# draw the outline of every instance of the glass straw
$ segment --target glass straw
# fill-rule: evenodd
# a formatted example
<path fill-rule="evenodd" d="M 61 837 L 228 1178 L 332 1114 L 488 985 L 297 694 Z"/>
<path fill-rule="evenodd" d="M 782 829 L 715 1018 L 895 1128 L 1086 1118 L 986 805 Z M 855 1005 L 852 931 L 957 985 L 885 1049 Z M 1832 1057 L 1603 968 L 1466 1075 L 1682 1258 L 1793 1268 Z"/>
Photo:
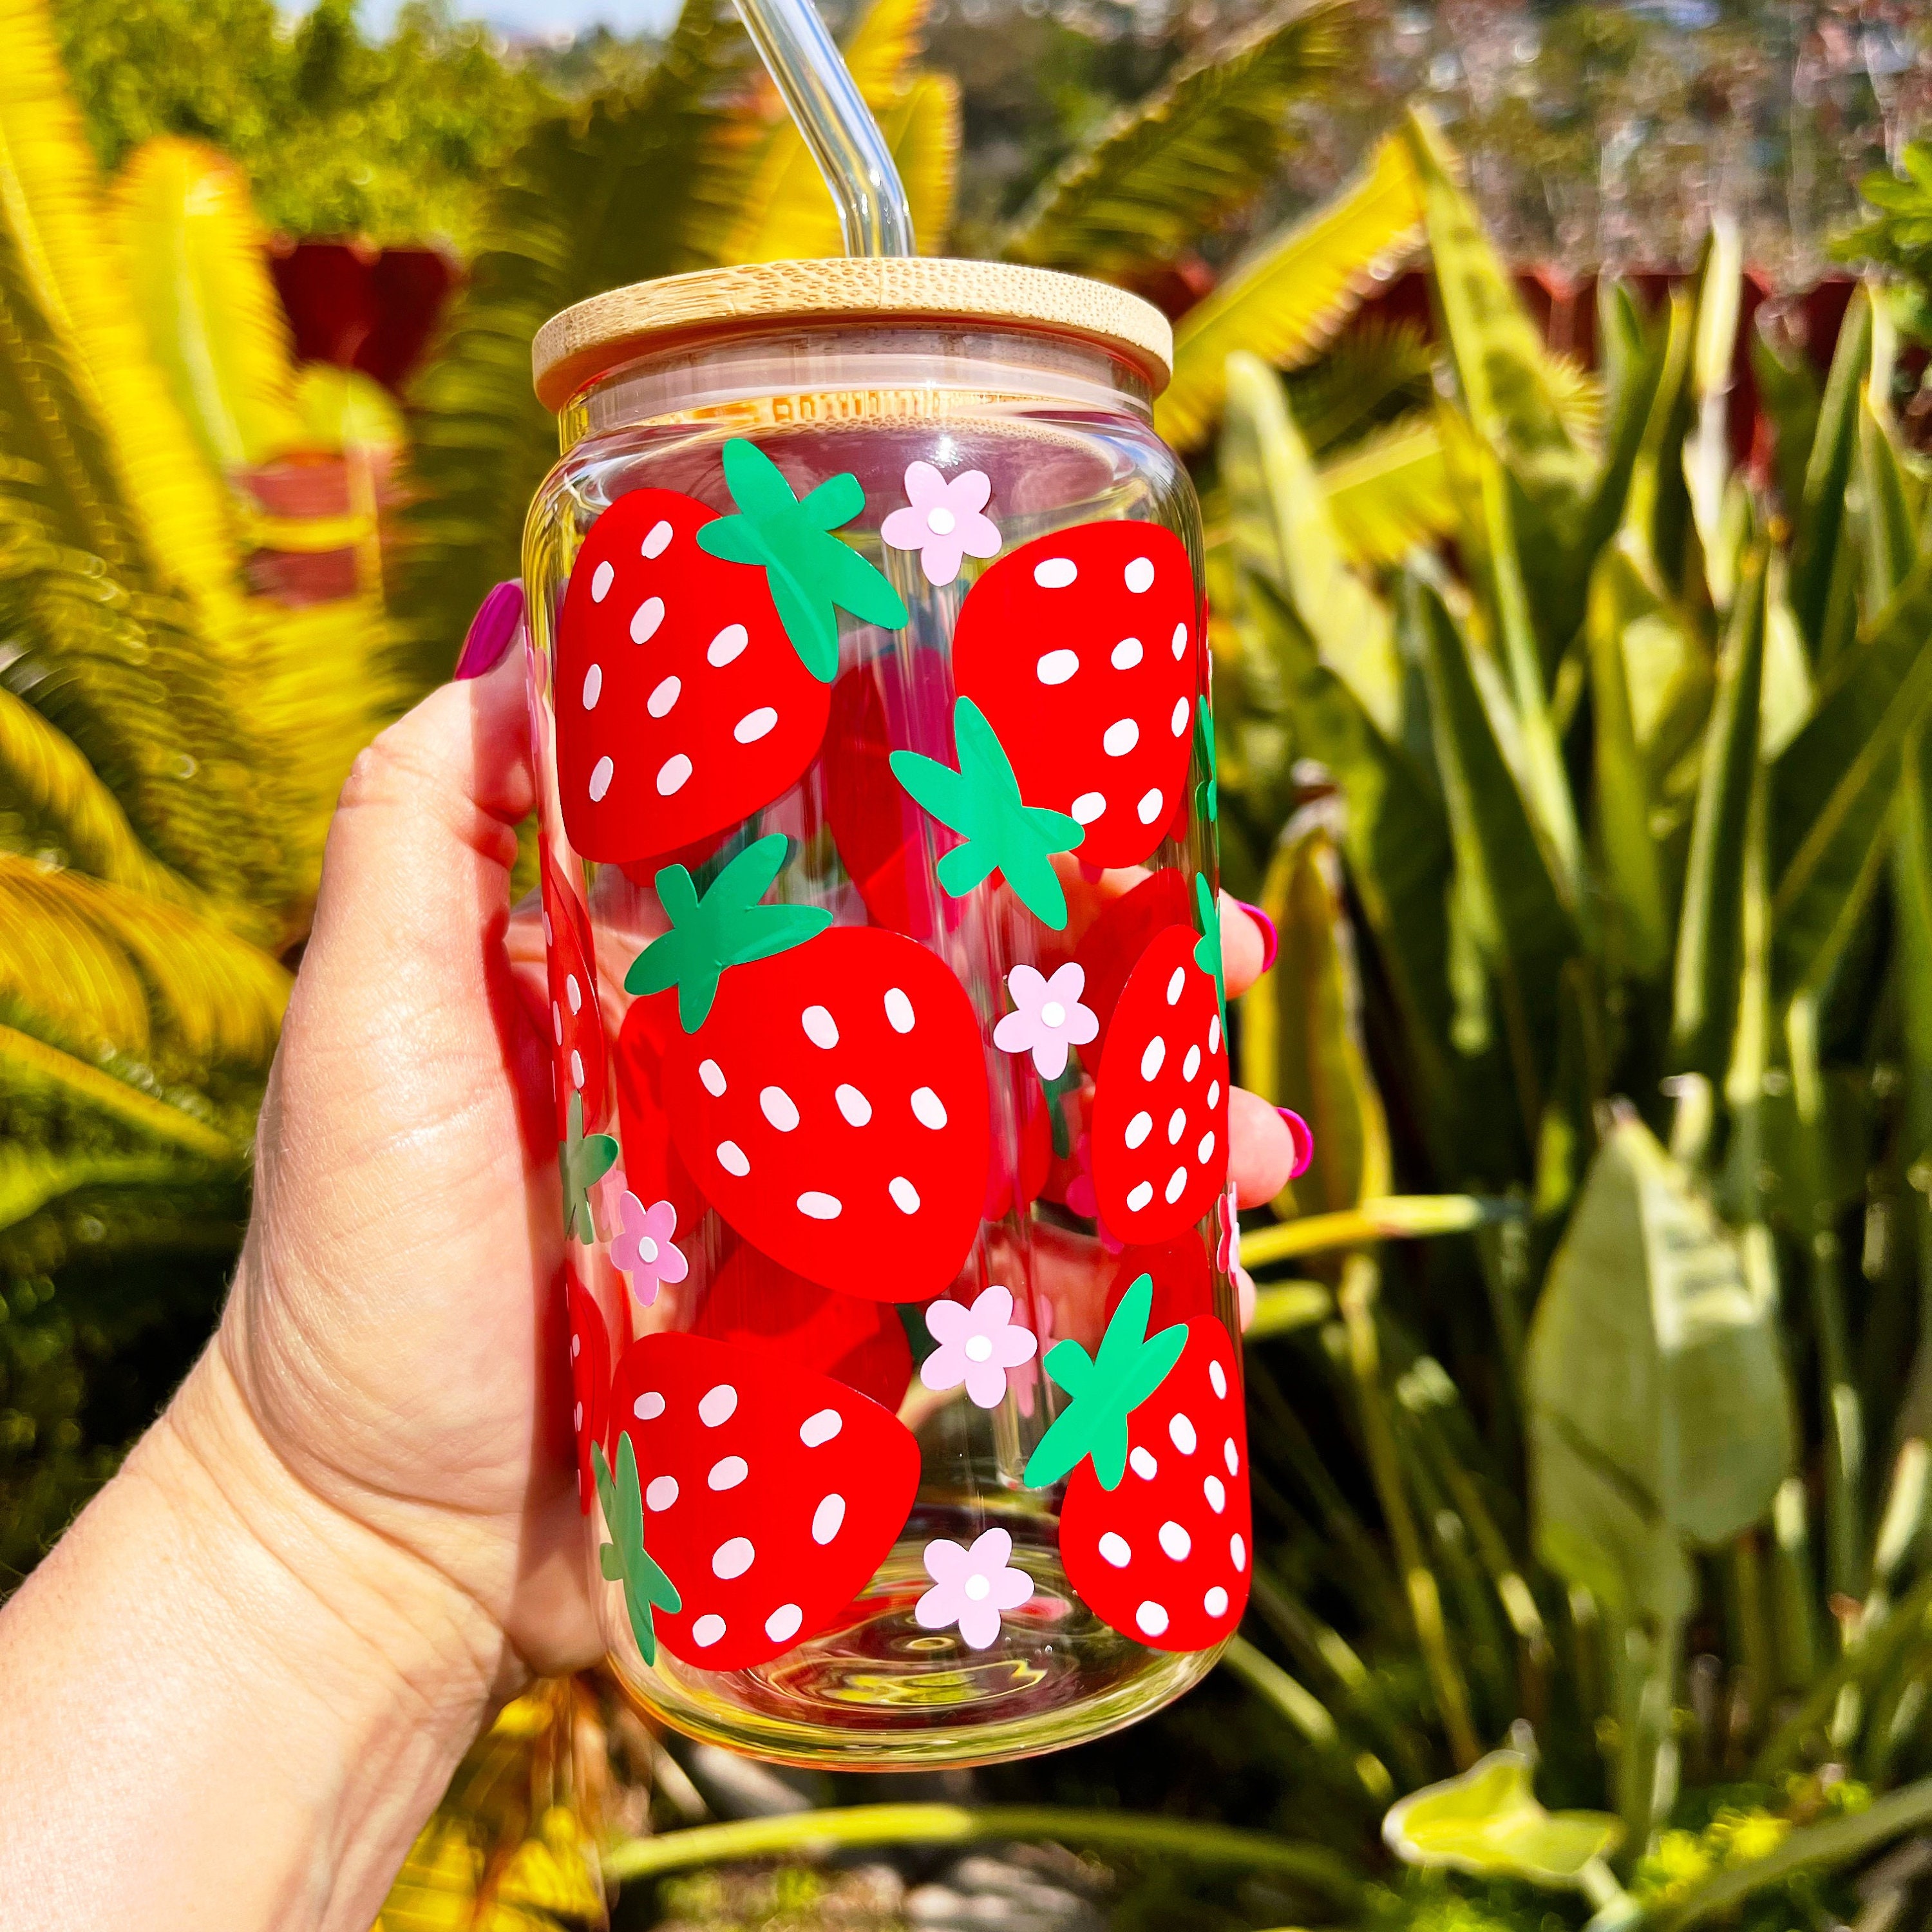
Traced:
<path fill-rule="evenodd" d="M 735 0 L 742 21 L 827 184 L 838 212 L 846 254 L 850 256 L 908 256 L 916 251 L 905 190 L 884 136 L 811 0 Z"/>

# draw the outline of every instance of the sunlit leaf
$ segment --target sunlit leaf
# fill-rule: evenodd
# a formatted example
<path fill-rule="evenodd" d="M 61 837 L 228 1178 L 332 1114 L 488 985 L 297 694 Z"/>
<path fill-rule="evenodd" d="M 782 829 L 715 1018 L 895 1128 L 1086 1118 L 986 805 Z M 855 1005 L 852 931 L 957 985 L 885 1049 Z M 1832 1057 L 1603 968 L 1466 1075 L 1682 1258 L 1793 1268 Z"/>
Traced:
<path fill-rule="evenodd" d="M 1400 562 L 1413 546 L 1436 542 L 1454 529 L 1456 518 L 1440 432 L 1433 418 L 1413 416 L 1371 434 L 1321 467 L 1317 473 L 1337 537 L 1352 560 L 1361 564 L 1387 566 Z"/>
<path fill-rule="evenodd" d="M 1413 1792 L 1390 1809 L 1382 1824 L 1384 1841 L 1404 1862 L 1418 1866 L 1443 1868 L 1485 1877 L 1511 1877 L 1550 1887 L 1576 1886 L 1586 1868 L 1613 1852 L 1624 1836 L 1622 1822 L 1608 1814 L 1581 1811 L 1550 1814 L 1535 1799 L 1531 1761 L 1520 1752 L 1504 1749 L 1490 1754 L 1460 1776 Z"/>
<path fill-rule="evenodd" d="M 1804 470 L 1801 498 L 1792 508 L 1794 526 L 1789 597 L 1815 665 L 1822 660 L 1834 572 L 1844 568 L 1840 554 L 1845 527 L 1845 497 L 1856 453 L 1858 417 L 1871 350 L 1871 313 L 1868 297 L 1862 289 L 1854 292 L 1842 323 Z"/>

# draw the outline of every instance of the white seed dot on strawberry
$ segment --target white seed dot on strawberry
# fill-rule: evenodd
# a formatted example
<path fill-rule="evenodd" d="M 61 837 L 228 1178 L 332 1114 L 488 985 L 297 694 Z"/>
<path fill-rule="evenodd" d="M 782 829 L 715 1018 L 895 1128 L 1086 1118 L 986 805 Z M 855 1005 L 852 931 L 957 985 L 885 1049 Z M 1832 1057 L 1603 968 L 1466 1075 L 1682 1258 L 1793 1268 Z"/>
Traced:
<path fill-rule="evenodd" d="M 1155 568 L 1151 559 L 1141 556 L 1130 561 L 1125 568 L 1124 578 L 1126 589 L 1132 593 L 1142 594 L 1151 587 L 1155 578 Z"/>
<path fill-rule="evenodd" d="M 1168 1612 L 1158 1603 L 1148 1600 L 1139 1606 L 1136 1613 L 1136 1624 L 1143 1634 L 1150 1637 L 1158 1637 L 1166 1631 L 1170 1621 Z"/>
<path fill-rule="evenodd" d="M 613 565 L 608 560 L 601 561 L 597 566 L 592 578 L 591 592 L 593 602 L 601 604 L 608 595 L 615 574 Z"/>
<path fill-rule="evenodd" d="M 724 1636 L 727 1627 L 724 1618 L 713 1612 L 698 1618 L 692 1624 L 691 1634 L 693 1642 L 700 1648 L 708 1648 L 714 1645 Z"/>
<path fill-rule="evenodd" d="M 1145 1142 L 1152 1130 L 1153 1124 L 1151 1114 L 1144 1109 L 1134 1114 L 1125 1130 L 1124 1136 L 1125 1144 L 1130 1150 L 1137 1149 Z"/>
<path fill-rule="evenodd" d="M 838 1045 L 839 1036 L 836 1022 L 828 1010 L 821 1004 L 814 1004 L 805 1009 L 801 1016 L 802 1027 L 812 1043 L 824 1050 L 831 1050 Z"/>
<path fill-rule="evenodd" d="M 732 1580 L 745 1574 L 752 1566 L 755 1558 L 755 1550 L 748 1538 L 740 1536 L 728 1539 L 714 1551 L 711 1565 L 714 1575 L 724 1580 Z"/>
<path fill-rule="evenodd" d="M 1168 1125 L 1167 1135 L 1170 1145 L 1178 1143 L 1186 1127 L 1186 1117 L 1184 1108 L 1176 1108 L 1171 1114 Z"/>
<path fill-rule="evenodd" d="M 1190 700 L 1184 697 L 1177 700 L 1171 715 L 1170 723 L 1171 734 L 1176 738 L 1182 737 L 1187 730 L 1190 710 Z"/>
<path fill-rule="evenodd" d="M 1164 1192 L 1164 1198 L 1170 1205 L 1178 1202 L 1186 1187 L 1186 1172 L 1184 1166 L 1178 1166 L 1170 1175 Z"/>
<path fill-rule="evenodd" d="M 1076 582 L 1078 568 L 1072 558 L 1057 557 L 1043 560 L 1034 567 L 1034 580 L 1041 588 L 1055 589 L 1066 587 Z"/>
<path fill-rule="evenodd" d="M 580 1356 L 582 1347 L 582 1339 L 581 1336 L 572 1335 L 571 1344 L 571 1355 L 573 1361 Z"/>
<path fill-rule="evenodd" d="M 588 794 L 592 802 L 601 802 L 608 792 L 614 775 L 614 765 L 611 758 L 607 754 L 598 759 L 593 768 L 587 786 Z"/>
<path fill-rule="evenodd" d="M 830 1544 L 838 1534 L 844 1520 L 847 1506 L 843 1496 L 834 1492 L 824 1497 L 816 1508 L 812 1520 L 812 1532 L 814 1541 L 821 1546 Z"/>
<path fill-rule="evenodd" d="M 895 1031 L 902 1035 L 912 1031 L 916 1018 L 910 999 L 902 988 L 893 986 L 887 988 L 884 996 L 884 1009 L 889 1022 Z"/>
<path fill-rule="evenodd" d="M 650 1420 L 656 1419 L 664 1413 L 666 1405 L 664 1396 L 657 1390 L 647 1390 L 638 1396 L 634 1406 L 634 1414 L 639 1420 Z"/>
<path fill-rule="evenodd" d="M 848 1083 L 842 1083 L 835 1090 L 836 1102 L 843 1118 L 852 1126 L 862 1126 L 869 1124 L 872 1116 L 872 1105 L 862 1091 Z"/>
<path fill-rule="evenodd" d="M 1117 758 L 1123 757 L 1134 749 L 1138 742 L 1139 731 L 1137 722 L 1130 717 L 1115 721 L 1107 727 L 1102 734 L 1102 748 L 1108 756 Z"/>
<path fill-rule="evenodd" d="M 814 1412 L 801 1424 L 799 1432 L 801 1442 L 808 1448 L 816 1448 L 836 1438 L 842 1430 L 844 1420 L 838 1410 L 829 1407 Z"/>
<path fill-rule="evenodd" d="M 1102 1534 L 1097 1541 L 1098 1552 L 1110 1564 L 1118 1568 L 1125 1568 L 1132 1561 L 1132 1548 L 1118 1532 L 1109 1531 Z"/>
<path fill-rule="evenodd" d="M 773 1084 L 761 1088 L 759 1098 L 761 1112 L 772 1126 L 782 1132 L 790 1132 L 798 1126 L 800 1117 L 797 1108 L 785 1090 Z"/>
<path fill-rule="evenodd" d="M 1160 788 L 1154 788 L 1144 794 L 1136 806 L 1137 816 L 1142 824 L 1150 825 L 1160 818 L 1164 802 L 1164 796 Z"/>
<path fill-rule="evenodd" d="M 1237 1573 L 1243 1572 L 1246 1568 L 1246 1554 L 1244 1540 L 1238 1532 L 1230 1537 L 1229 1545 L 1230 1558 Z"/>
<path fill-rule="evenodd" d="M 651 718 L 661 719 L 668 715 L 676 703 L 681 694 L 682 680 L 674 674 L 663 679 L 653 688 L 646 700 L 646 709 Z"/>
<path fill-rule="evenodd" d="M 1184 655 L 1188 641 L 1187 628 L 1184 622 L 1176 624 L 1171 640 L 1172 654 L 1174 659 L 1178 662 Z"/>
<path fill-rule="evenodd" d="M 674 1506 L 680 1492 L 680 1486 L 676 1478 L 668 1474 L 663 1474 L 653 1478 L 645 1490 L 645 1502 L 647 1508 L 655 1513 L 662 1513 Z"/>
<path fill-rule="evenodd" d="M 1219 1051 L 1221 1039 L 1221 1030 L 1218 1014 L 1210 1019 L 1208 1037 L 1208 1051 L 1211 1053 Z"/>
<path fill-rule="evenodd" d="M 734 727 L 733 736 L 740 744 L 752 744 L 768 735 L 778 723 L 778 712 L 775 708 L 767 706 L 756 709 L 740 718 Z"/>
<path fill-rule="evenodd" d="M 1158 1472 L 1158 1461 L 1144 1445 L 1136 1445 L 1130 1452 L 1129 1458 L 1130 1466 L 1136 1475 L 1146 1480 L 1153 1480 Z"/>
<path fill-rule="evenodd" d="M 730 1455 L 720 1460 L 712 1466 L 707 1475 L 707 1486 L 713 1491 L 725 1491 L 736 1486 L 745 1480 L 748 1474 L 748 1466 L 744 1458 Z"/>
<path fill-rule="evenodd" d="M 582 707 L 586 711 L 594 710 L 601 695 L 603 675 L 601 664 L 592 662 L 586 670 L 583 684 L 581 696 Z"/>
<path fill-rule="evenodd" d="M 698 1071 L 700 1081 L 708 1092 L 714 1097 L 722 1097 L 727 1090 L 726 1077 L 716 1060 L 707 1058 L 700 1062 Z"/>
<path fill-rule="evenodd" d="M 1211 1158 L 1216 1143 L 1216 1135 L 1211 1129 L 1203 1135 L 1196 1148 L 1196 1160 L 1198 1163 L 1204 1166 Z"/>
<path fill-rule="evenodd" d="M 1176 1521 L 1170 1520 L 1162 1522 L 1158 1533 L 1158 1539 L 1163 1551 L 1172 1560 L 1184 1561 L 1191 1552 L 1192 1540 L 1185 1528 Z"/>
<path fill-rule="evenodd" d="M 582 989 L 574 973 L 567 973 L 566 978 L 566 996 L 573 1016 L 580 1012 L 582 1004 Z"/>
<path fill-rule="evenodd" d="M 572 1048 L 570 1056 L 570 1066 L 573 1084 L 578 1090 L 582 1090 L 585 1084 L 585 1071 L 580 1054 L 578 1050 Z"/>
<path fill-rule="evenodd" d="M 552 1004 L 554 1033 L 556 1042 L 560 1047 L 562 1041 L 562 1026 L 560 1004 L 554 1000 Z"/>
<path fill-rule="evenodd" d="M 1099 792 L 1090 791 L 1076 796 L 1070 808 L 1070 814 L 1083 826 L 1094 822 L 1105 814 L 1108 808 L 1106 796 Z"/>
<path fill-rule="evenodd" d="M 580 1402 L 576 1404 L 574 1411 L 574 1428 L 580 1433 L 584 1421 L 584 1406 Z"/>
<path fill-rule="evenodd" d="M 1039 682 L 1047 686 L 1059 686 L 1071 680 L 1079 671 L 1079 662 L 1077 654 L 1070 649 L 1059 648 L 1044 654 L 1036 661 L 1036 674 Z"/>
<path fill-rule="evenodd" d="M 654 596 L 646 598 L 634 613 L 629 626 L 629 634 L 634 643 L 641 644 L 647 641 L 661 626 L 664 614 L 664 604 L 662 598 Z"/>
<path fill-rule="evenodd" d="M 1204 1595 L 1203 1608 L 1206 1614 L 1211 1617 L 1217 1618 L 1225 1614 L 1228 1606 L 1229 1599 L 1226 1589 L 1218 1585 L 1211 1587 Z"/>
<path fill-rule="evenodd" d="M 1211 1082 L 1207 1094 L 1207 1106 L 1210 1111 L 1218 1108 L 1221 1094 L 1220 1084 L 1217 1079 Z"/>
<path fill-rule="evenodd" d="M 921 1124 L 934 1131 L 944 1129 L 947 1124 L 946 1110 L 937 1094 L 928 1086 L 922 1086 L 914 1090 L 910 1098 L 911 1110 Z"/>
<path fill-rule="evenodd" d="M 655 786 L 661 796 L 669 796 L 678 791 L 690 778 L 693 767 L 689 756 L 680 752 L 665 761 L 657 773 Z"/>
<path fill-rule="evenodd" d="M 764 1627 L 767 1637 L 775 1642 L 788 1642 L 798 1633 L 803 1620 L 802 1608 L 796 1604 L 788 1603 L 780 1606 L 767 1618 Z"/>
<path fill-rule="evenodd" d="M 1175 1448 L 1181 1454 L 1190 1455 L 1195 1452 L 1198 1444 L 1197 1435 L 1191 1420 L 1184 1412 L 1176 1412 L 1169 1420 L 1168 1433 Z"/>
<path fill-rule="evenodd" d="M 748 1157 L 736 1142 L 727 1139 L 719 1142 L 716 1150 L 716 1157 L 721 1167 L 734 1176 L 742 1178 L 748 1174 L 750 1166 Z"/>
<path fill-rule="evenodd" d="M 1224 1443 L 1224 1459 L 1230 1478 L 1238 1476 L 1239 1471 L 1239 1454 L 1232 1438 L 1229 1436 Z"/>
<path fill-rule="evenodd" d="M 718 1427 L 730 1419 L 738 1407 L 739 1396 L 734 1385 L 722 1382 L 711 1388 L 700 1400 L 698 1405 L 700 1418 L 707 1427 Z"/>
<path fill-rule="evenodd" d="M 1156 1034 L 1144 1048 L 1140 1064 L 1141 1076 L 1144 1081 L 1150 1082 L 1156 1078 L 1164 1063 L 1166 1049 L 1164 1038 Z"/>
<path fill-rule="evenodd" d="M 1177 966 L 1171 974 L 1166 988 L 1166 1002 L 1171 1006 L 1177 1003 L 1185 986 L 1185 973 L 1184 968 Z"/>
<path fill-rule="evenodd" d="M 1227 1379 L 1220 1360 L 1210 1359 L 1208 1366 L 1208 1372 L 1210 1384 L 1217 1399 L 1225 1399 L 1227 1394 Z"/>
<path fill-rule="evenodd" d="M 722 668 L 732 662 L 744 651 L 748 642 L 748 633 L 746 626 L 740 623 L 732 623 L 724 627 L 714 637 L 706 650 L 706 662 L 714 668 Z"/>
<path fill-rule="evenodd" d="M 1225 1486 L 1218 1477 L 1210 1473 L 1203 1480 L 1204 1494 L 1210 1509 L 1216 1514 L 1222 1514 L 1226 1509 L 1226 1496 Z"/>
<path fill-rule="evenodd" d="M 674 534 L 672 526 L 667 520 L 659 519 L 653 525 L 644 539 L 640 548 L 642 556 L 653 560 L 662 554 L 672 541 Z"/>
<path fill-rule="evenodd" d="M 1112 667 L 1118 670 L 1126 670 L 1137 667 L 1142 661 L 1144 653 L 1141 641 L 1138 638 L 1130 637 L 1123 640 L 1114 647 L 1110 658 Z"/>
<path fill-rule="evenodd" d="M 837 1197 L 819 1190 L 806 1190 L 798 1196 L 796 1205 L 800 1213 L 814 1220 L 829 1221 L 837 1219 L 842 1211 L 842 1203 Z"/>
<path fill-rule="evenodd" d="M 1198 1075 L 1202 1060 L 1201 1050 L 1198 1045 L 1190 1045 L 1183 1062 L 1183 1074 L 1184 1080 L 1190 1082 Z"/>
<path fill-rule="evenodd" d="M 903 1212 L 909 1215 L 918 1213 L 920 1204 L 920 1198 L 913 1184 L 904 1176 L 895 1176 L 888 1183 L 888 1190 L 895 1204 Z"/>
<path fill-rule="evenodd" d="M 1130 1211 L 1137 1213 L 1144 1210 L 1152 1201 L 1153 1189 L 1150 1183 L 1142 1181 L 1136 1185 L 1127 1196 L 1127 1205 Z"/>

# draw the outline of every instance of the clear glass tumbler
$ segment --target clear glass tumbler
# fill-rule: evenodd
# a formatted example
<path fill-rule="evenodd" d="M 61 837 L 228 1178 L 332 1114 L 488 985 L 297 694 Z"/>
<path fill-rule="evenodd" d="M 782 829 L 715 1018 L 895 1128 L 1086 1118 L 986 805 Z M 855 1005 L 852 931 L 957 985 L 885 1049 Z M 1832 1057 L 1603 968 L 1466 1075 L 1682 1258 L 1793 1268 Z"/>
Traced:
<path fill-rule="evenodd" d="M 558 316 L 537 339 L 538 393 L 560 414 L 563 454 L 532 507 L 524 549 L 580 1484 L 614 1665 L 641 1702 L 680 1730 L 776 1760 L 851 1767 L 978 1763 L 1065 1745 L 1131 1722 L 1196 1682 L 1236 1626 L 1247 1597 L 1250 1504 L 1228 1247 L 1227 1037 L 1216 911 L 1215 785 L 1197 507 L 1184 470 L 1150 428 L 1150 396 L 1167 374 L 1166 323 L 1134 298 L 1065 276 L 979 263 L 829 261 L 710 272 L 615 292 Z"/>

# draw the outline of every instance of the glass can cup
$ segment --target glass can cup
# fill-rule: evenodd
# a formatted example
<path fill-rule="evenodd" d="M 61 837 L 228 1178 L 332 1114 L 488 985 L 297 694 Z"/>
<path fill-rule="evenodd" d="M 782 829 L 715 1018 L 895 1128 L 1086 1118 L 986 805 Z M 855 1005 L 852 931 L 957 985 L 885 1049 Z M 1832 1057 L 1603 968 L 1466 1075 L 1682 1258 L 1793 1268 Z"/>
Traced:
<path fill-rule="evenodd" d="M 1228 1177 L 1229 1046 L 1219 948 L 1214 748 L 1198 508 L 1186 472 L 1150 426 L 1171 346 L 1166 320 L 1131 296 L 1064 275 L 983 263 L 826 261 L 704 272 L 612 292 L 556 317 L 537 339 L 538 392 L 560 416 L 562 455 L 534 500 L 525 539 L 532 707 L 580 1496 L 613 1666 L 640 1703 L 682 1731 L 778 1760 L 854 1768 L 981 1763 L 1070 1744 L 1132 1722 L 1198 1681 L 1237 1625 L 1249 1592 L 1250 1508 Z"/>

